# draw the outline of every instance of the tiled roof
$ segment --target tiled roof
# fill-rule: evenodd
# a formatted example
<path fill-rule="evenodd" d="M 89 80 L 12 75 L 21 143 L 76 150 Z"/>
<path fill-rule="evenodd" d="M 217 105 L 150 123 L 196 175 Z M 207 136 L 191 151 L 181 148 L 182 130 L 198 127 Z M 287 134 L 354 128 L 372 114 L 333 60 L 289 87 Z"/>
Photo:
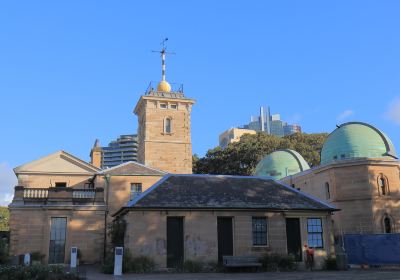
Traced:
<path fill-rule="evenodd" d="M 136 162 L 131 161 L 116 166 L 108 169 L 103 170 L 97 174 L 121 175 L 147 175 L 162 176 L 168 173 L 165 172 L 154 168 L 152 168 L 147 166 Z"/>
<path fill-rule="evenodd" d="M 211 209 L 260 209 L 283 210 L 310 210 L 333 211 L 338 209 L 333 206 L 271 179 L 261 177 L 245 176 L 199 175 L 181 175 L 169 174 L 141 195 L 129 202 L 127 206 L 133 208 L 147 208 L 202 209 L 206 208 Z"/>

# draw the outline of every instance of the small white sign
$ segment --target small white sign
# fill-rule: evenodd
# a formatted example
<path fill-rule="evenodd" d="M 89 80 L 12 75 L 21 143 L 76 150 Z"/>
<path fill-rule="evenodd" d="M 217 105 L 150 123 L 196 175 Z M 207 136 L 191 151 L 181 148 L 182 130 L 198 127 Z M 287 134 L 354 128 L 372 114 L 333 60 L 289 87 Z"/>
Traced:
<path fill-rule="evenodd" d="M 77 254 L 78 250 L 77 247 L 71 247 L 71 258 L 70 267 L 72 268 L 76 268 L 77 264 Z"/>
<path fill-rule="evenodd" d="M 120 276 L 122 275 L 122 271 L 123 253 L 123 247 L 115 247 L 115 258 L 114 271 L 114 275 L 116 276 Z"/>
<path fill-rule="evenodd" d="M 26 253 L 24 256 L 24 264 L 25 266 L 29 266 L 30 264 L 30 253 Z"/>

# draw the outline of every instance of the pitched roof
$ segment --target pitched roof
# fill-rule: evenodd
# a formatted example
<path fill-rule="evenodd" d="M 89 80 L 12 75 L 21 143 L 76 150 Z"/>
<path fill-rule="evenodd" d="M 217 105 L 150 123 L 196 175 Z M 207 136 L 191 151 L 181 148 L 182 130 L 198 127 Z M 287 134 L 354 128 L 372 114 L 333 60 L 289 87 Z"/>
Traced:
<path fill-rule="evenodd" d="M 123 163 L 114 167 L 100 171 L 98 174 L 120 175 L 147 175 L 162 176 L 168 173 L 165 172 L 136 162 L 130 161 L 129 162 Z"/>
<path fill-rule="evenodd" d="M 23 173 L 40 173 L 67 174 L 94 174 L 100 170 L 100 169 L 91 164 L 80 159 L 64 151 L 61 150 L 56 152 L 38 159 L 19 166 L 13 169 L 16 174 Z"/>
<path fill-rule="evenodd" d="M 191 209 L 259 209 L 282 210 L 309 210 L 332 211 L 338 210 L 333 206 L 318 199 L 266 177 L 244 176 L 210 175 L 181 175 L 169 174 L 141 195 L 128 203 L 126 207 L 135 208 L 158 208 Z"/>

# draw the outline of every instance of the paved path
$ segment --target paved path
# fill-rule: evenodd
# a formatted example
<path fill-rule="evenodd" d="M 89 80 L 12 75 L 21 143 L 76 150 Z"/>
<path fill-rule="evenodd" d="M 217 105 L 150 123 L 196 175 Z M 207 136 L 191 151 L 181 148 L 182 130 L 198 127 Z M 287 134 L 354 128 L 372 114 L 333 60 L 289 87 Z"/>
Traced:
<path fill-rule="evenodd" d="M 87 269 L 87 280 L 102 280 L 121 279 L 144 280 L 182 280 L 186 279 L 195 280 L 241 280 L 239 279 L 248 280 L 318 280 L 400 280 L 400 270 L 356 270 L 332 272 L 328 271 L 312 272 L 290 272 L 250 273 L 196 273 L 192 274 L 176 273 L 139 274 L 127 274 L 120 277 L 115 277 L 111 275 L 102 274 L 93 268 L 92 267 Z"/>

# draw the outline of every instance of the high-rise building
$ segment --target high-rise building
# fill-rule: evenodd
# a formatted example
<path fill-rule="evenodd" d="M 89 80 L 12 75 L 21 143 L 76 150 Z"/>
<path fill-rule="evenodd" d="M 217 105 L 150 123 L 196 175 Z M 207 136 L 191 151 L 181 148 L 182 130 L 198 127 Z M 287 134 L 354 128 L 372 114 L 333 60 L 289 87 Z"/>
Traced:
<path fill-rule="evenodd" d="M 268 134 L 275 135 L 280 137 L 298 132 L 301 132 L 301 126 L 293 124 L 289 124 L 281 120 L 280 114 L 276 114 L 270 115 L 270 107 L 260 107 L 260 116 L 251 116 L 250 123 L 243 126 L 239 128 L 254 130 L 257 131 L 262 131 Z"/>
<path fill-rule="evenodd" d="M 120 135 L 117 139 L 112 141 L 105 147 L 100 147 L 100 143 L 97 138 L 91 152 L 91 163 L 97 167 L 102 168 L 100 169 L 110 168 L 126 162 L 133 161 L 137 161 L 137 154 L 138 146 L 137 135 Z"/>
<path fill-rule="evenodd" d="M 238 142 L 243 135 L 246 134 L 256 134 L 256 131 L 254 130 L 246 129 L 232 128 L 228 130 L 227 130 L 221 134 L 220 133 L 219 140 L 219 146 L 224 149 L 225 148 L 231 143 Z"/>

